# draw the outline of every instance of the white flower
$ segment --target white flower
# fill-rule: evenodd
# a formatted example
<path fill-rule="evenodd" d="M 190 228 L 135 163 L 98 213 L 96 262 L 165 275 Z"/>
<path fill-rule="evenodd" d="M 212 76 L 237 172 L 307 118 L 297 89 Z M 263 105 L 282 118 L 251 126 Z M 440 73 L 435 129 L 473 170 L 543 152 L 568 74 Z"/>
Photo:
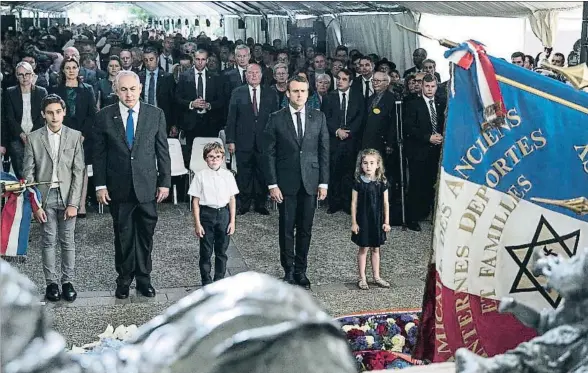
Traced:
<path fill-rule="evenodd" d="M 365 336 L 368 347 L 371 347 L 374 343 L 375 341 L 373 336 Z"/>
<path fill-rule="evenodd" d="M 408 333 L 410 329 L 411 329 L 416 326 L 415 323 L 411 322 L 405 325 L 405 331 Z"/>
<path fill-rule="evenodd" d="M 114 338 L 114 330 L 113 326 L 109 324 L 104 332 L 97 336 L 101 339 L 110 338 Z"/>
<path fill-rule="evenodd" d="M 86 350 L 82 348 L 78 347 L 74 345 L 73 344 L 71 351 L 70 349 L 70 353 L 81 354 L 87 353 L 86 352 Z"/>
<path fill-rule="evenodd" d="M 344 325 L 342 328 L 343 331 L 347 333 L 348 332 L 353 329 L 357 328 L 359 326 L 355 325 Z"/>
<path fill-rule="evenodd" d="M 396 323 L 396 320 L 393 318 L 387 318 L 387 320 L 385 321 L 389 322 L 387 323 L 391 325 Z"/>
<path fill-rule="evenodd" d="M 133 337 L 136 333 L 138 329 L 138 328 L 136 325 L 132 324 L 127 327 L 126 330 L 124 337 L 122 340 L 125 341 Z"/>
<path fill-rule="evenodd" d="M 362 326 L 356 328 L 365 332 L 371 330 L 371 327 L 367 324 L 362 325 L 364 326 Z"/>
<path fill-rule="evenodd" d="M 119 325 L 114 331 L 114 336 L 112 336 L 116 339 L 123 340 L 126 334 L 126 327 L 123 325 Z"/>

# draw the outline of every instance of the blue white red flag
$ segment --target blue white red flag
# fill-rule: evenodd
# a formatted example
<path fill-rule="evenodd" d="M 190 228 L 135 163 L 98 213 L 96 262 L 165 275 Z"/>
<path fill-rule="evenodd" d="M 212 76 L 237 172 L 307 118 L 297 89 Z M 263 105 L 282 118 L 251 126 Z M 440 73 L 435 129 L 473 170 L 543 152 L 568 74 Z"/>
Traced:
<path fill-rule="evenodd" d="M 525 327 L 511 315 L 498 313 L 499 302 L 504 297 L 511 297 L 539 311 L 558 308 L 562 300 L 558 293 L 544 289 L 545 280 L 533 274 L 534 264 L 538 258 L 549 256 L 571 257 L 588 244 L 588 171 L 588 95 L 560 82 L 487 55 L 478 49 L 478 56 L 465 57 L 463 50 L 471 52 L 480 46 L 457 47 L 448 57 L 459 64 L 452 66 L 447 118 L 438 188 L 433 242 L 434 260 L 430 268 L 421 324 L 421 336 L 415 357 L 438 361 L 450 361 L 459 347 L 466 347 L 482 356 L 492 356 L 503 352 L 535 336 L 535 331 Z M 504 124 L 497 127 L 489 126 L 483 89 L 493 80 L 497 82 L 504 109 Z M 488 65 L 480 62 L 485 57 L 492 68 L 493 76 L 488 75 Z M 469 57 L 472 61 L 467 68 L 465 62 Z M 492 101 L 497 103 L 497 97 L 492 93 Z"/>
<path fill-rule="evenodd" d="M 41 206 L 41 193 L 36 187 L 28 187 L 21 193 L 6 192 L 4 196 L 5 202 L 2 211 L 0 246 L 0 256 L 7 257 L 22 257 L 26 256 L 28 248 L 28 242 L 32 217 L 34 212 Z M 0 182 L 18 182 L 19 180 L 13 175 L 8 173 L 2 172 L 0 178 Z"/>

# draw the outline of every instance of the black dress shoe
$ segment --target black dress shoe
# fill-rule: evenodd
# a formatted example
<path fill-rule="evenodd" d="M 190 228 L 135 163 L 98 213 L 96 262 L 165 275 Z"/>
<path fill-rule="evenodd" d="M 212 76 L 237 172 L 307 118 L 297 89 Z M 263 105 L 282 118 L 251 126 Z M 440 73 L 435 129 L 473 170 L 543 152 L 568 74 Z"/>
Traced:
<path fill-rule="evenodd" d="M 115 297 L 119 299 L 125 299 L 129 297 L 129 287 L 127 286 L 117 286 L 115 293 Z"/>
<path fill-rule="evenodd" d="M 143 296 L 148 297 L 154 297 L 156 294 L 155 290 L 150 284 L 146 286 L 137 286 L 137 289 Z"/>
<path fill-rule="evenodd" d="M 408 229 L 413 231 L 420 232 L 421 231 L 421 227 L 419 223 L 417 222 L 410 222 L 406 224 Z"/>
<path fill-rule="evenodd" d="M 256 207 L 254 211 L 262 215 L 270 215 L 270 213 L 267 208 L 263 207 Z"/>
<path fill-rule="evenodd" d="M 53 283 L 47 286 L 45 296 L 48 301 L 56 302 L 60 300 L 61 296 L 60 292 L 59 287 L 57 284 Z"/>
<path fill-rule="evenodd" d="M 81 219 L 87 218 L 86 217 L 86 213 L 78 213 L 76 217 L 76 218 Z"/>
<path fill-rule="evenodd" d="M 310 290 L 311 286 L 310 280 L 307 278 L 306 274 L 302 273 L 303 274 L 296 274 L 295 277 L 296 283 L 300 286 L 306 289 L 306 290 Z"/>
<path fill-rule="evenodd" d="M 249 208 L 241 208 L 237 211 L 237 215 L 243 215 L 249 212 Z"/>
<path fill-rule="evenodd" d="M 294 275 L 292 271 L 287 271 L 286 273 L 285 271 L 285 276 L 283 277 L 283 281 L 287 282 L 288 284 L 295 285 L 296 283 L 295 278 L 294 280 Z"/>
<path fill-rule="evenodd" d="M 63 284 L 62 285 L 62 298 L 67 301 L 71 302 L 75 301 L 77 297 L 77 293 L 71 283 L 65 283 Z"/>

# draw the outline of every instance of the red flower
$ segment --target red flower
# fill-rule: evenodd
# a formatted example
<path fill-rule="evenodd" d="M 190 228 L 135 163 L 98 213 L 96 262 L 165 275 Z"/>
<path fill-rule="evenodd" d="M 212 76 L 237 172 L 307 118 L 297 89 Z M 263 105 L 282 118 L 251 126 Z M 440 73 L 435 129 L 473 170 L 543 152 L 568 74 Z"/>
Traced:
<path fill-rule="evenodd" d="M 365 336 L 365 334 L 362 330 L 356 329 L 350 329 L 346 334 L 346 335 L 349 340 L 353 340 L 359 337 L 360 336 Z"/>
<path fill-rule="evenodd" d="M 387 335 L 388 330 L 388 326 L 387 323 L 380 323 L 382 324 L 378 324 L 376 328 L 376 331 L 378 335 L 383 336 Z"/>

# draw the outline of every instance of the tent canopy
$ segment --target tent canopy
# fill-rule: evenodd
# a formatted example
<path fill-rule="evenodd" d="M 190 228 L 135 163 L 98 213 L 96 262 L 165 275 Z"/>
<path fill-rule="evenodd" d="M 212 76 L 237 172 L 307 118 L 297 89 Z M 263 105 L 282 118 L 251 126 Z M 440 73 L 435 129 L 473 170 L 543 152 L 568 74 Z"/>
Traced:
<path fill-rule="evenodd" d="M 582 2 L 444 2 L 440 1 L 426 2 L 410 2 L 368 1 L 355 2 L 347 1 L 318 2 L 312 1 L 223 1 L 180 2 L 168 1 L 146 1 L 128 2 L 140 7 L 152 15 L 160 17 L 179 17 L 218 14 L 228 16 L 262 15 L 267 16 L 289 16 L 304 15 L 317 16 L 331 14 L 383 12 L 397 13 L 409 10 L 413 12 L 457 16 L 525 17 L 538 10 L 567 10 L 580 7 Z M 1 5 L 13 5 L 48 12 L 62 12 L 75 2 L 5 1 Z"/>

